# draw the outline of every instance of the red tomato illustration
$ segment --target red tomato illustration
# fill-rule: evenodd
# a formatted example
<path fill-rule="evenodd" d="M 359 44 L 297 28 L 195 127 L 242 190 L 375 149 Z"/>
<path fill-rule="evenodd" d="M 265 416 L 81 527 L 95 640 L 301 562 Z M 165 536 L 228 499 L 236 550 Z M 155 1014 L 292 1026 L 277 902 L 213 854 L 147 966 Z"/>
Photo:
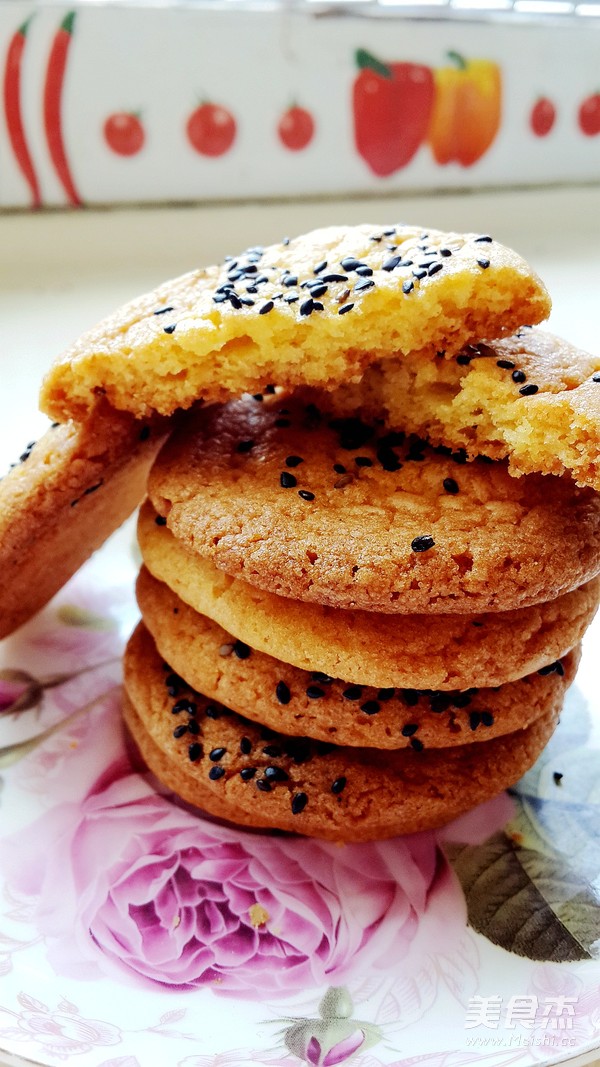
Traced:
<path fill-rule="evenodd" d="M 536 102 L 531 110 L 530 119 L 530 125 L 533 133 L 539 137 L 544 137 L 549 134 L 555 124 L 556 116 L 556 109 L 552 101 L 544 97 L 540 97 Z"/>
<path fill-rule="evenodd" d="M 211 103 L 202 103 L 190 116 L 187 122 L 186 129 L 189 141 L 193 148 L 200 154 L 211 157 L 217 157 L 226 153 L 232 145 L 236 135 L 237 128 L 235 119 L 228 110 L 219 105 Z"/>
<path fill-rule="evenodd" d="M 310 142 L 314 136 L 315 125 L 312 115 L 304 108 L 297 106 L 292 106 L 283 114 L 278 125 L 278 134 L 284 146 L 293 151 L 303 150 Z"/>
<path fill-rule="evenodd" d="M 145 140 L 145 134 L 143 126 L 138 115 L 134 113 L 119 112 L 111 115 L 105 121 L 103 130 L 105 139 L 110 149 L 115 153 L 122 156 L 131 156 L 137 154 L 143 147 Z"/>
<path fill-rule="evenodd" d="M 600 134 L 600 93 L 596 93 L 591 95 L 583 101 L 579 109 L 578 118 L 580 128 L 585 135 L 590 136 L 594 136 Z"/>

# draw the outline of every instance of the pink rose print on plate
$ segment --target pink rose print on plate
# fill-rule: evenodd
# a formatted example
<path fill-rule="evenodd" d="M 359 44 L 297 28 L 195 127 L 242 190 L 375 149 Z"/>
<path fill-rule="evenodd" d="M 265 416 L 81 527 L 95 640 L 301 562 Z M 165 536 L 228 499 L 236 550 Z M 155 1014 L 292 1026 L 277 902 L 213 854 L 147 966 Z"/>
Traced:
<path fill-rule="evenodd" d="M 11 888 L 34 899 L 34 921 L 47 941 L 50 961 L 58 973 L 77 978 L 97 978 L 104 972 L 145 979 L 179 989 L 208 985 L 219 992 L 260 999 L 315 987 L 341 984 L 351 972 L 384 971 L 405 957 L 428 906 L 428 897 L 447 868 L 431 833 L 384 842 L 339 848 L 325 842 L 244 832 L 210 822 L 158 795 L 144 779 L 130 770 L 112 744 L 113 767 L 102 774 L 96 762 L 96 784 L 81 801 L 60 803 L 31 825 L 25 839 L 21 833 L 0 843 L 0 862 Z M 103 728 L 107 739 L 120 734 L 113 703 L 96 720 L 94 733 Z"/>

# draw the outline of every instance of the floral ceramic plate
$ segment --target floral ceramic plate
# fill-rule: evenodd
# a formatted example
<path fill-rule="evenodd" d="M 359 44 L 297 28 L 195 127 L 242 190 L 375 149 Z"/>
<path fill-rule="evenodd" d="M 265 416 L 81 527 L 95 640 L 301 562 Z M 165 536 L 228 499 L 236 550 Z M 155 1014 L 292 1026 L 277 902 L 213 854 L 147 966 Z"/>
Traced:
<path fill-rule="evenodd" d="M 563 1062 L 600 1046 L 600 701 L 593 667 L 600 629 L 591 630 L 577 684 L 570 693 L 559 730 L 538 763 L 512 792 L 457 821 L 445 831 L 345 847 L 277 834 L 245 832 L 217 822 L 179 803 L 146 774 L 127 744 L 119 717 L 120 652 L 135 619 L 133 532 L 127 527 L 82 571 L 46 610 L 3 646 L 0 695 L 0 1042 L 6 1062 L 104 1067 L 288 1067 L 351 1064 L 355 1067 L 455 1067 L 474 1064 L 496 1067 Z"/>

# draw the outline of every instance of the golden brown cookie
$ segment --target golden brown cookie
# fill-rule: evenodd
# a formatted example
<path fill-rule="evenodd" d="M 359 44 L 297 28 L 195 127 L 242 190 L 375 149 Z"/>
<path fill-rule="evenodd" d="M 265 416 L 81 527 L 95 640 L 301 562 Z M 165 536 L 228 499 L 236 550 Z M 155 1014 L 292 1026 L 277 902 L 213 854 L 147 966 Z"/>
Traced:
<path fill-rule="evenodd" d="M 169 586 L 185 602 L 243 642 L 282 661 L 311 672 L 317 671 L 358 684 L 384 688 L 391 686 L 408 688 L 465 689 L 484 681 L 491 686 L 515 680 L 554 661 L 579 642 L 597 610 L 599 578 L 551 602 L 509 612 L 474 615 L 381 615 L 371 612 L 345 611 L 283 598 L 227 576 L 210 562 L 188 552 L 166 529 L 155 524 L 151 507 L 143 506 L 137 531 L 145 563 L 155 578 Z"/>
<path fill-rule="evenodd" d="M 125 656 L 125 720 L 151 772 L 186 801 L 238 824 L 286 830 L 338 841 L 356 841 L 387 837 L 437 827 L 516 782 L 537 758 L 556 726 L 557 712 L 550 709 L 527 728 L 493 740 L 447 749 L 385 751 L 344 748 L 277 733 L 255 724 L 197 694 L 164 664 L 147 630 L 140 624 L 130 641 Z"/>
<path fill-rule="evenodd" d="M 600 571 L 600 496 L 590 489 L 577 488 L 570 479 L 535 475 L 511 479 L 505 463 L 476 461 L 465 465 L 465 454 L 442 455 L 418 440 L 353 420 L 333 420 L 322 410 L 289 397 L 262 404 L 250 397 L 201 411 L 172 436 L 159 455 L 149 478 L 149 497 L 176 537 L 187 547 L 229 573 L 276 594 L 344 609 L 355 608 L 388 613 L 454 613 L 511 610 L 554 598 L 586 582 Z"/>
<path fill-rule="evenodd" d="M 154 410 L 166 415 L 199 399 L 221 402 L 246 391 L 257 392 L 267 384 L 326 386 L 359 377 L 372 360 L 392 354 L 444 349 L 450 356 L 467 343 L 512 332 L 522 324 L 542 321 L 549 314 L 550 302 L 545 287 L 522 258 L 485 235 L 444 233 L 414 226 L 365 226 L 325 228 L 268 248 L 251 248 L 217 266 L 187 274 L 130 303 L 81 338 L 53 365 L 42 390 L 42 408 L 55 418 L 82 417 L 100 390 L 114 406 L 144 417 Z"/>
<path fill-rule="evenodd" d="M 510 472 L 517 475 L 537 472 L 560 475 L 568 471 L 579 485 L 600 489 L 600 355 L 592 355 L 541 329 L 523 328 L 517 335 L 501 340 L 470 346 L 451 359 L 388 359 L 368 367 L 360 384 L 343 385 L 331 395 L 331 405 L 338 415 L 360 415 L 366 419 L 383 418 L 388 426 L 424 435 L 434 444 L 465 450 L 471 459 L 481 453 L 495 459 L 508 458 Z"/>
<path fill-rule="evenodd" d="M 564 694 L 564 674 L 570 685 L 579 659 L 579 649 L 520 680 L 494 688 L 485 687 L 485 678 L 479 679 L 483 688 L 451 691 L 365 687 L 338 680 L 320 671 L 311 672 L 292 667 L 243 643 L 204 616 L 197 613 L 143 568 L 137 582 L 138 601 L 145 626 L 150 632 L 162 657 L 195 688 L 244 716 L 288 735 L 301 735 L 341 745 L 396 749 L 410 747 L 443 748 L 491 739 L 525 727 L 552 708 L 560 709 Z"/>
<path fill-rule="evenodd" d="M 29 444 L 19 462 L 0 482 L 0 572 L 3 578 L 0 598 L 0 638 L 5 637 L 37 612 L 66 582 L 85 561 L 133 511 L 143 497 L 148 471 L 165 434 L 165 420 L 143 423 L 126 414 L 112 411 L 102 404 L 81 426 L 70 423 L 52 426 L 38 442 Z"/>

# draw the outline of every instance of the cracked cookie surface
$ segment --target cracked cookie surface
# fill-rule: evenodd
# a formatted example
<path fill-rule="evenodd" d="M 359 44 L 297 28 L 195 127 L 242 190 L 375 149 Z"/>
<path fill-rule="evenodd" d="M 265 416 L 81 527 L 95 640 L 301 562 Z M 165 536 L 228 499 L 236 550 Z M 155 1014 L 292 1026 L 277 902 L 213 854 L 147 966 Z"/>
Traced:
<path fill-rule="evenodd" d="M 446 233 L 417 226 L 364 226 L 323 228 L 275 246 L 248 249 L 217 266 L 201 269 L 166 283 L 127 305 L 80 338 L 52 367 L 42 388 L 41 407 L 54 418 L 82 417 L 100 393 L 115 407 L 145 418 L 153 410 L 166 415 L 201 398 L 211 402 L 260 391 L 270 382 L 287 387 L 301 385 L 329 386 L 352 379 L 358 380 L 369 363 L 388 354 L 446 350 L 450 356 L 465 344 L 510 333 L 523 324 L 543 321 L 550 311 L 549 297 L 541 281 L 522 258 L 486 235 Z"/>

